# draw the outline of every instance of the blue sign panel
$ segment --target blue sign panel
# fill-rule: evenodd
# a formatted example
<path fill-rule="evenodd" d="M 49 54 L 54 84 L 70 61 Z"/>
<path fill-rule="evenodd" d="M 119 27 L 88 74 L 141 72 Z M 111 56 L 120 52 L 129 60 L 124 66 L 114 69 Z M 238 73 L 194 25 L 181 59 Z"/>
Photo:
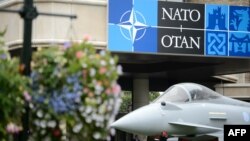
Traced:
<path fill-rule="evenodd" d="M 228 56 L 228 32 L 227 34 L 228 26 L 228 6 L 222 5 L 217 5 L 207 4 L 206 7 L 206 51 L 206 55 L 219 56 Z"/>
<path fill-rule="evenodd" d="M 228 6 L 222 5 L 217 5 L 207 4 L 206 7 L 206 29 L 217 30 L 228 30 Z"/>
<path fill-rule="evenodd" d="M 249 33 L 232 32 L 230 32 L 229 37 L 230 35 L 229 42 L 230 46 L 229 47 L 229 52 L 230 56 L 250 56 L 250 38 Z"/>
<path fill-rule="evenodd" d="M 230 6 L 230 12 L 229 10 L 230 16 L 230 31 L 244 31 L 242 32 L 250 31 L 250 9 L 249 7 L 237 6 Z"/>
<path fill-rule="evenodd" d="M 138 52 L 157 52 L 157 27 L 156 29 L 157 23 L 157 1 L 153 0 L 135 0 L 137 1 L 131 0 L 127 1 L 121 0 L 109 0 L 109 35 L 108 46 L 109 50 L 114 51 Z"/>
<path fill-rule="evenodd" d="M 230 9 L 229 14 L 230 12 L 230 19 L 229 24 L 230 22 L 229 41 L 229 55 L 232 56 L 241 56 L 250 57 L 250 9 L 249 7 L 231 6 Z"/>
<path fill-rule="evenodd" d="M 108 49 L 111 51 L 145 53 L 167 53 L 200 55 L 211 56 L 217 56 L 250 57 L 250 8 L 248 7 L 208 4 L 202 4 L 180 3 L 151 0 L 109 0 Z"/>

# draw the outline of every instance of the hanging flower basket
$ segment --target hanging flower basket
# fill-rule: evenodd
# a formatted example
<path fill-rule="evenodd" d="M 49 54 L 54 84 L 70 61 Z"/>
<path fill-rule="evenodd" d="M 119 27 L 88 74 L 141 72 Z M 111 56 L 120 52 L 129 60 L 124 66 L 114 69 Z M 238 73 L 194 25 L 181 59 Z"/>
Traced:
<path fill-rule="evenodd" d="M 109 135 L 115 132 L 108 127 L 113 121 L 119 109 L 121 88 L 117 83 L 118 76 L 121 74 L 121 67 L 117 65 L 117 57 L 112 57 L 110 53 L 106 51 L 101 51 L 100 53 L 96 53 L 94 47 L 86 42 L 73 44 L 68 43 L 63 46 L 57 47 L 42 48 L 33 54 L 32 65 L 32 72 L 31 77 L 32 81 L 31 85 L 32 95 L 30 106 L 32 112 L 31 125 L 31 138 L 37 141 L 43 141 L 47 139 L 55 141 L 64 140 L 82 140 L 86 141 L 103 140 L 109 140 Z"/>

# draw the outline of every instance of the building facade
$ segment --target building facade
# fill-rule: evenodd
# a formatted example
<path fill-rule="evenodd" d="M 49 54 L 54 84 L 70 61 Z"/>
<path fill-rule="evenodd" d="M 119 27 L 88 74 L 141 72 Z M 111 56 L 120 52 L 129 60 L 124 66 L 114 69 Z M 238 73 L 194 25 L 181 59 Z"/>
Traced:
<path fill-rule="evenodd" d="M 37 6 L 38 11 L 51 13 L 70 14 L 77 14 L 77 20 L 72 20 L 68 18 L 64 18 L 43 16 L 39 16 L 34 20 L 33 25 L 33 47 L 41 47 L 56 44 L 62 44 L 66 41 L 70 40 L 77 41 L 81 40 L 87 36 L 92 44 L 93 43 L 97 48 L 106 49 L 107 45 L 107 29 L 108 9 L 107 11 L 108 4 L 107 0 L 34 0 L 36 8 Z M 22 45 L 23 31 L 23 22 L 18 14 L 9 13 L 5 13 L 1 12 L 0 15 L 1 19 L 0 26 L 0 30 L 4 30 L 6 27 L 7 31 L 5 37 L 6 43 L 10 50 L 16 50 L 20 49 Z M 250 81 L 250 76 L 248 73 L 239 74 L 227 76 L 219 76 L 219 79 L 230 81 L 237 84 L 219 84 L 215 86 L 217 91 L 229 96 L 237 97 L 246 99 L 250 98 L 250 93 L 247 93 L 250 89 L 248 85 Z M 224 4 L 244 6 L 249 6 L 250 3 L 249 0 L 223 0 L 219 1 L 213 0 L 168 0 L 171 1 L 197 3 L 203 3 Z M 13 9 L 21 9 L 23 0 L 0 0 L 0 8 Z M 217 11 L 218 19 L 222 20 L 219 15 L 219 11 Z M 241 92 L 237 93 L 239 89 Z"/>
<path fill-rule="evenodd" d="M 85 38 L 89 38 L 89 41 L 99 49 L 107 49 L 108 33 L 108 0 L 34 0 L 37 10 L 42 12 L 66 14 L 77 14 L 77 20 L 72 20 L 68 18 L 64 18 L 43 16 L 39 16 L 34 20 L 33 24 L 32 39 L 33 47 L 42 47 L 57 44 L 62 44 L 68 41 L 80 41 Z M 218 79 L 216 85 L 210 86 L 214 89 L 224 95 L 244 100 L 250 100 L 250 73 L 240 73 L 240 74 L 213 76 L 213 79 Z M 8 29 L 5 35 L 6 44 L 12 51 L 20 50 L 22 46 L 23 32 L 23 22 L 18 14 L 0 12 L 0 30 Z M 148 86 L 150 82 L 148 74 L 137 72 L 133 72 L 133 74 L 125 73 L 125 75 L 132 77 L 132 81 L 128 81 L 124 83 L 130 83 L 133 93 L 133 110 L 148 103 L 149 101 L 148 96 L 149 88 Z M 224 4 L 244 6 L 250 6 L 250 0 L 198 0 L 170 0 L 172 1 L 194 3 L 203 3 Z M 0 8 L 11 9 L 22 9 L 23 0 L 0 0 Z M 154 83 L 158 82 L 162 72 L 156 72 L 154 75 Z M 224 20 L 219 10 L 214 13 L 218 15 L 217 20 Z M 129 140 L 131 136 L 126 136 L 125 140 Z M 162 66 L 154 66 L 159 68 Z M 229 84 L 224 82 L 232 82 Z M 215 22 L 210 24 L 215 25 Z M 120 57 L 124 59 L 124 56 Z M 162 64 L 168 65 L 167 63 Z"/>

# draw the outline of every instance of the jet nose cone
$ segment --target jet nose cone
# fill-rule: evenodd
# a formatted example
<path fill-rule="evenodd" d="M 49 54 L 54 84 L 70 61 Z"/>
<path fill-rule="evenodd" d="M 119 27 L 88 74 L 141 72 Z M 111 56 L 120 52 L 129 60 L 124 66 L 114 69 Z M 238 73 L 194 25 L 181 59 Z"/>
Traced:
<path fill-rule="evenodd" d="M 116 121 L 111 124 L 111 127 L 114 128 L 118 129 L 123 128 L 124 125 L 125 127 L 126 123 L 125 124 L 126 120 L 125 119 L 125 123 L 121 117 L 120 119 Z"/>
<path fill-rule="evenodd" d="M 162 122 L 161 117 L 160 111 L 153 105 L 149 105 L 143 107 L 128 114 L 124 116 L 118 120 L 111 124 L 111 127 L 124 131 L 131 133 L 134 133 L 146 135 L 154 135 L 160 133 L 164 127 L 160 127 L 163 126 L 161 122 Z M 157 129 L 155 128 L 156 126 L 157 128 Z"/>

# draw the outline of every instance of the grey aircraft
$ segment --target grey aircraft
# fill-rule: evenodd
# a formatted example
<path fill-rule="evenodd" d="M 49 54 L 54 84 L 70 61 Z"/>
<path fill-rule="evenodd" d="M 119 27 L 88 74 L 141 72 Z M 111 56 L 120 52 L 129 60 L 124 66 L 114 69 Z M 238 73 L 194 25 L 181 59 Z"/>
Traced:
<path fill-rule="evenodd" d="M 158 135 L 164 131 L 168 133 L 168 135 L 175 137 L 184 136 L 196 136 L 203 135 L 220 132 L 222 133 L 224 125 L 240 124 L 241 125 L 250 125 L 250 103 L 245 102 L 229 98 L 222 95 L 208 88 L 198 84 L 192 83 L 181 83 L 172 86 L 168 89 L 154 101 L 150 104 L 136 110 L 128 114 L 111 124 L 111 127 L 125 131 L 131 133 L 145 135 L 147 136 Z"/>

